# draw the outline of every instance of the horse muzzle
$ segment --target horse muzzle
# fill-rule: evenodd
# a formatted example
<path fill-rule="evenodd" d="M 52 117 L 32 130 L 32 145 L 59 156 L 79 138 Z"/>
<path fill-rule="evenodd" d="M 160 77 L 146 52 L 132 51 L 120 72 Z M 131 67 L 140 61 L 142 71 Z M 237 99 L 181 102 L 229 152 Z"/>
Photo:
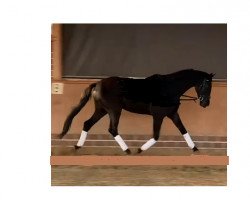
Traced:
<path fill-rule="evenodd" d="M 200 105 L 201 106 L 204 108 L 208 106 L 209 106 L 210 102 L 210 100 L 203 97 L 199 97 Z"/>
<path fill-rule="evenodd" d="M 201 101 L 200 102 L 200 106 L 202 106 L 204 108 L 208 106 L 209 106 L 210 102 L 209 100 L 207 101 L 203 101 L 205 100 Z"/>

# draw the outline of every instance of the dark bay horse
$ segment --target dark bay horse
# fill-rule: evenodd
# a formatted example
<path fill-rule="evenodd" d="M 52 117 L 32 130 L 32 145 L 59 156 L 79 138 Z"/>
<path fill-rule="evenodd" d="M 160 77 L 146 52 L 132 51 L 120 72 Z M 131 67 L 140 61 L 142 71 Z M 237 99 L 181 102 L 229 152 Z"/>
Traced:
<path fill-rule="evenodd" d="M 186 141 L 188 146 L 194 151 L 198 150 L 184 126 L 177 112 L 180 104 L 180 99 L 186 91 L 192 87 L 194 87 L 200 104 L 204 108 L 210 104 L 210 96 L 212 84 L 212 78 L 215 74 L 210 74 L 197 70 L 189 69 L 176 72 L 171 74 L 163 75 L 156 74 L 144 79 L 138 79 L 114 77 L 105 78 L 98 82 L 90 85 L 85 91 L 79 103 L 70 113 L 65 121 L 63 129 L 60 138 L 62 138 L 68 131 L 72 123 L 73 119 L 87 103 L 91 96 L 93 97 L 95 105 L 95 111 L 91 118 L 84 122 L 83 129 L 79 140 L 75 148 L 77 149 L 84 145 L 88 132 L 93 125 L 104 116 L 108 113 L 110 120 L 109 131 L 114 138 L 125 153 L 130 154 L 131 152 L 119 134 L 117 129 L 122 109 L 135 113 L 152 115 L 153 119 L 153 137 L 145 143 L 142 147 L 138 149 L 138 154 L 150 148 L 159 139 L 160 129 L 164 116 L 170 118 L 181 133 Z"/>

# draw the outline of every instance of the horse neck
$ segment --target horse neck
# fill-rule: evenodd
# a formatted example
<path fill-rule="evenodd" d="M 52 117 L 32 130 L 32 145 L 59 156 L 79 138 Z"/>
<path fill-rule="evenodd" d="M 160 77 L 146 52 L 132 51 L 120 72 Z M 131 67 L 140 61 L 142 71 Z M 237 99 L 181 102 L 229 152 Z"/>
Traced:
<path fill-rule="evenodd" d="M 197 82 L 193 80 L 188 80 L 190 81 L 184 81 L 186 82 L 182 81 L 184 82 L 184 87 L 180 89 L 180 93 L 179 94 L 180 96 L 185 93 L 185 92 L 191 88 L 196 86 Z"/>
<path fill-rule="evenodd" d="M 193 87 L 194 87 L 198 84 L 199 80 L 200 79 L 194 76 L 193 78 L 184 78 L 179 82 L 175 83 L 178 85 L 175 87 L 179 88 L 175 91 L 178 91 L 178 94 L 176 95 L 180 96 L 183 95 L 186 91 Z"/>
<path fill-rule="evenodd" d="M 178 73 L 180 74 L 173 74 L 173 77 L 175 81 L 173 81 L 171 87 L 174 88 L 175 88 L 175 95 L 179 96 L 179 97 L 185 93 L 186 91 L 200 83 L 200 82 L 206 74 L 203 72 L 196 70 L 184 70 L 180 72 Z M 168 76 L 165 76 L 168 80 L 169 76 L 170 75 L 166 75 Z"/>

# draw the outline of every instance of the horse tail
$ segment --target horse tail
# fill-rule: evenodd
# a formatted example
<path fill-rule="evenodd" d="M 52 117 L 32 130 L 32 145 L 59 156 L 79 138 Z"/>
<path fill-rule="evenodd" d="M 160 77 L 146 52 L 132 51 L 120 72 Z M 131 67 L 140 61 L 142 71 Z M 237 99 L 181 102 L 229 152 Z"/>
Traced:
<path fill-rule="evenodd" d="M 80 101 L 77 106 L 75 106 L 67 117 L 64 123 L 63 129 L 60 135 L 60 138 L 63 138 L 66 134 L 70 128 L 71 125 L 74 118 L 81 110 L 86 104 L 90 98 L 91 97 L 91 93 L 93 89 L 96 85 L 96 83 L 94 83 L 89 86 L 89 87 L 85 89 L 84 95 L 81 97 Z"/>

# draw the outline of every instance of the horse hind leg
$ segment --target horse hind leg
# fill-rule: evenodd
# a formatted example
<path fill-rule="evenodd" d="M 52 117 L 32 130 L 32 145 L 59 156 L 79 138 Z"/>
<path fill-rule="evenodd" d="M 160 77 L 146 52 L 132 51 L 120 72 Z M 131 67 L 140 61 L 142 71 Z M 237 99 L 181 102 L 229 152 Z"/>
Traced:
<path fill-rule="evenodd" d="M 110 122 L 109 131 L 121 148 L 122 150 L 128 154 L 131 154 L 131 151 L 130 150 L 120 135 L 119 135 L 117 127 L 118 127 L 119 119 L 121 114 L 121 110 L 117 111 L 113 111 L 109 112 Z"/>
<path fill-rule="evenodd" d="M 88 132 L 95 123 L 99 121 L 102 117 L 106 115 L 108 113 L 102 108 L 100 108 L 96 107 L 96 109 L 94 113 L 91 117 L 91 118 L 84 122 L 83 129 L 81 133 L 81 135 L 76 145 L 75 144 L 75 149 L 78 149 L 82 147 L 86 139 Z"/>
<path fill-rule="evenodd" d="M 164 118 L 165 117 L 153 116 L 153 137 L 149 140 L 140 148 L 139 148 L 137 153 L 140 153 L 148 149 L 152 146 L 158 141 L 160 132 L 161 125 Z"/>

